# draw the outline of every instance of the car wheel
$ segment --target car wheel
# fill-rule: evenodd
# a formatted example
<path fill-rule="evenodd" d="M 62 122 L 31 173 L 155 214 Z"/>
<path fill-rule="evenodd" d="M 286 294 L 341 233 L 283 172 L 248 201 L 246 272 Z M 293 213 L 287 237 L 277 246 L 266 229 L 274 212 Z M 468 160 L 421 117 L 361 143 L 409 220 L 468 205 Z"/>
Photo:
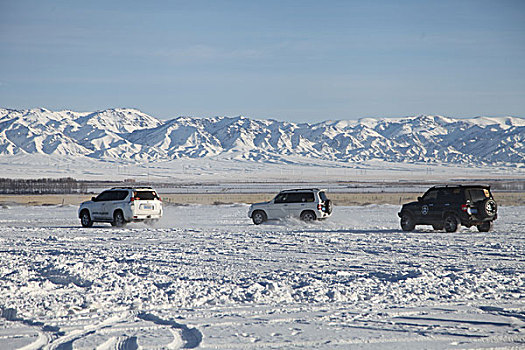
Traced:
<path fill-rule="evenodd" d="M 479 203 L 478 210 L 482 217 L 486 218 L 490 218 L 496 215 L 497 211 L 497 205 L 495 201 L 492 199 L 488 198 Z"/>
<path fill-rule="evenodd" d="M 267 219 L 266 213 L 260 210 L 258 210 L 253 213 L 252 214 L 252 220 L 255 225 L 259 225 L 266 221 Z"/>
<path fill-rule="evenodd" d="M 126 224 L 122 211 L 119 210 L 114 213 L 114 219 L 112 223 L 112 225 L 118 227 L 122 227 Z"/>
<path fill-rule="evenodd" d="M 84 227 L 92 227 L 93 225 L 93 221 L 92 221 L 89 213 L 87 210 L 83 210 L 81 214 L 81 225 Z"/>
<path fill-rule="evenodd" d="M 458 218 L 454 215 L 447 215 L 444 221 L 444 227 L 446 232 L 457 232 L 460 226 L 460 222 Z"/>
<path fill-rule="evenodd" d="M 303 221 L 307 222 L 316 220 L 316 214 L 311 211 L 306 211 L 302 213 L 301 212 L 300 219 Z"/>
<path fill-rule="evenodd" d="M 408 213 L 403 213 L 401 216 L 400 224 L 403 231 L 412 231 L 415 229 L 415 225 L 414 220 L 411 215 L 407 214 Z"/>
<path fill-rule="evenodd" d="M 492 229 L 493 225 L 493 221 L 486 221 L 482 223 L 478 225 L 477 224 L 477 228 L 479 232 L 488 232 Z"/>

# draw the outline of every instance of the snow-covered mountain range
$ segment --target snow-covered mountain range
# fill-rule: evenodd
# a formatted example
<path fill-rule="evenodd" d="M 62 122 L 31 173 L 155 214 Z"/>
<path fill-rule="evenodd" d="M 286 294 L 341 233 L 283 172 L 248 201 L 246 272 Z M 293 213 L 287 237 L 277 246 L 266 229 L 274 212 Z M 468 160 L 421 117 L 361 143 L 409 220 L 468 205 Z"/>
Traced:
<path fill-rule="evenodd" d="M 525 119 L 516 117 L 457 119 L 435 116 L 418 116 L 402 118 L 369 118 L 353 121 L 325 121 L 314 124 L 284 122 L 273 120 L 256 120 L 244 117 L 221 117 L 205 118 L 179 117 L 165 122 L 134 109 L 112 109 L 90 113 L 41 109 L 20 110 L 0 109 L 0 155 L 39 154 L 86 157 L 109 161 L 156 161 L 185 158 L 215 157 L 263 162 L 294 162 L 297 158 L 351 162 L 377 159 L 392 162 L 417 162 L 461 164 L 520 165 L 525 164 Z"/>

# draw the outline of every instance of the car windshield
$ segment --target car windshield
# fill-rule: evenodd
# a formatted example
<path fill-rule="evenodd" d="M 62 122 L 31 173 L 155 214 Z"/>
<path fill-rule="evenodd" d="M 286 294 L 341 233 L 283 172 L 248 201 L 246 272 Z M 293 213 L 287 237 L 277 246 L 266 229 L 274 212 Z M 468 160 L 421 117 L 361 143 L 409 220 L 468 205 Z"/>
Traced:
<path fill-rule="evenodd" d="M 327 197 L 325 193 L 325 192 L 319 192 L 319 196 L 320 198 L 323 202 L 329 199 Z"/>
<path fill-rule="evenodd" d="M 154 200 L 159 198 L 156 193 L 155 191 L 136 191 L 134 194 L 134 198 L 137 200 Z"/>

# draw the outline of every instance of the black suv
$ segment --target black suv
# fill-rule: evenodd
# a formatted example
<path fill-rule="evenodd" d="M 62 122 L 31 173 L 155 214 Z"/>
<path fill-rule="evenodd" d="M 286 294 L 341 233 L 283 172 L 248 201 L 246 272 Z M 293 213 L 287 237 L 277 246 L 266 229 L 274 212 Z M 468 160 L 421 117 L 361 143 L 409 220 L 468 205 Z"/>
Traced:
<path fill-rule="evenodd" d="M 490 186 L 482 186 L 478 185 L 468 186 L 436 186 L 429 189 L 422 197 L 418 197 L 418 201 L 404 204 L 398 214 L 401 219 L 401 226 L 404 231 L 413 231 L 416 225 L 432 225 L 435 230 L 442 230 L 443 228 L 448 232 L 456 232 L 461 225 L 468 227 L 476 225 L 480 232 L 488 232 L 492 227 L 493 221 L 497 219 L 497 205 L 490 191 Z"/>

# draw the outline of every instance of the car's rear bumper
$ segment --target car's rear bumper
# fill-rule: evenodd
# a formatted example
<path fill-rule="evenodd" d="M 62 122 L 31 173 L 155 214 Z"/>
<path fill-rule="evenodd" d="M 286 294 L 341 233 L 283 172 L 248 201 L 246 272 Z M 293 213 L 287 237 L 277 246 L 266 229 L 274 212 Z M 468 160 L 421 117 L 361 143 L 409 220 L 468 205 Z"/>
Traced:
<path fill-rule="evenodd" d="M 136 214 L 131 217 L 131 220 L 134 221 L 154 220 L 157 220 L 161 218 L 162 216 L 161 212 L 160 214 Z"/>
<path fill-rule="evenodd" d="M 327 218 L 331 216 L 331 212 L 330 214 L 323 211 L 316 211 L 317 218 Z"/>
<path fill-rule="evenodd" d="M 461 224 L 464 226 L 473 226 L 478 225 L 485 222 L 488 222 L 496 220 L 498 216 L 497 215 L 497 214 L 491 217 L 481 218 L 471 215 L 460 217 Z"/>

